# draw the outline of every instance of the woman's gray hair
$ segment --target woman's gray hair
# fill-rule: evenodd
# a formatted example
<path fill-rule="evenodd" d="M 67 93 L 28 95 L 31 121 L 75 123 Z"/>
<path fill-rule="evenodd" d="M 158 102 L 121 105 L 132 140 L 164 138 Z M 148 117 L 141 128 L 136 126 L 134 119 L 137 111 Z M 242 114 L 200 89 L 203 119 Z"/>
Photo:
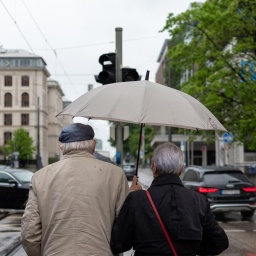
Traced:
<path fill-rule="evenodd" d="M 95 147 L 95 141 L 93 140 L 84 140 L 86 141 L 81 141 L 65 143 L 59 143 L 59 145 L 63 155 L 64 155 L 74 150 L 82 150 L 87 151 L 92 154 L 93 154 Z"/>
<path fill-rule="evenodd" d="M 153 153 L 152 160 L 155 164 L 158 175 L 169 173 L 178 174 L 184 164 L 184 155 L 181 149 L 177 146 L 172 143 L 164 143 L 158 146 L 157 146 Z"/>

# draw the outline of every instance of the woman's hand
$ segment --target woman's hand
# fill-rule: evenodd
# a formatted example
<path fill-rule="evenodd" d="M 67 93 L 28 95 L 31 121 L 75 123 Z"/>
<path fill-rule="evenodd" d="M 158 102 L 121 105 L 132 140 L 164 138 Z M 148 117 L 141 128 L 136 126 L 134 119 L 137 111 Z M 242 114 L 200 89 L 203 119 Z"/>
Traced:
<path fill-rule="evenodd" d="M 134 176 L 132 182 L 132 183 L 129 190 L 131 191 L 129 192 L 137 190 L 142 190 L 142 186 L 141 186 L 139 182 L 138 184 L 138 177 L 136 176 Z"/>

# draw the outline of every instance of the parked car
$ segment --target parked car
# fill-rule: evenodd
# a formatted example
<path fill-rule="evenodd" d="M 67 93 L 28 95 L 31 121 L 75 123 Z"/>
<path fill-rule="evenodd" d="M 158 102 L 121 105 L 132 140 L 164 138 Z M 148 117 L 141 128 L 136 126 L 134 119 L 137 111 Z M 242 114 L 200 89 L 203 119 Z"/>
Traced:
<path fill-rule="evenodd" d="M 24 209 L 28 198 L 29 189 L 29 185 L 32 177 L 34 173 L 28 170 L 20 169 L 9 168 L 11 167 L 0 166 L 0 208 L 17 209 Z"/>
<path fill-rule="evenodd" d="M 189 166 L 182 172 L 181 179 L 185 187 L 189 189 L 194 190 L 206 196 L 209 200 L 211 209 L 213 213 L 222 213 L 235 211 L 240 212 L 243 218 L 251 218 L 254 214 L 256 207 L 256 187 L 247 177 L 242 171 L 238 169 L 233 167 L 199 166 Z"/>
<path fill-rule="evenodd" d="M 123 165 L 123 170 L 128 180 L 131 180 L 135 174 L 136 172 L 136 167 L 134 163 L 126 163 L 124 164 Z"/>

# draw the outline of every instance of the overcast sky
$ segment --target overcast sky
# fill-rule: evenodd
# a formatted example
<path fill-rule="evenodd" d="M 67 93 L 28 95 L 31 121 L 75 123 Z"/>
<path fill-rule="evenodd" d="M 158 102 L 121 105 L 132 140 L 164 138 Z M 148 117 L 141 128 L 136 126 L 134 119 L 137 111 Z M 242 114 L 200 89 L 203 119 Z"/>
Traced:
<path fill-rule="evenodd" d="M 96 87 L 101 85 L 95 81 L 94 75 L 98 74 L 103 69 L 98 60 L 100 55 L 115 51 L 115 28 L 119 27 L 123 28 L 123 66 L 128 66 L 137 70 L 144 80 L 146 71 L 150 71 L 149 81 L 155 81 L 155 74 L 158 66 L 157 59 L 165 39 L 169 38 L 167 32 L 158 32 L 164 27 L 166 19 L 169 13 L 177 14 L 186 10 L 192 0 L 77 0 L 0 0 L 0 45 L 6 49 L 23 49 L 43 57 L 47 64 L 47 68 L 51 75 L 51 79 L 57 80 L 60 84 L 66 99 L 73 101 L 87 91 L 88 84 L 92 84 Z"/>

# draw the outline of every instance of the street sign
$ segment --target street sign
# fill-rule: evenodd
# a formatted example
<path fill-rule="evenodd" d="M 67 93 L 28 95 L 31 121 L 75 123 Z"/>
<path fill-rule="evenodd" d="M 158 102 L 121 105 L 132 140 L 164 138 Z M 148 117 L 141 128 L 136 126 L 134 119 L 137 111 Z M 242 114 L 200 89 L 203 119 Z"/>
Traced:
<path fill-rule="evenodd" d="M 222 135 L 222 140 L 226 143 L 231 143 L 233 140 L 233 135 L 231 133 L 227 133 L 227 132 Z"/>

